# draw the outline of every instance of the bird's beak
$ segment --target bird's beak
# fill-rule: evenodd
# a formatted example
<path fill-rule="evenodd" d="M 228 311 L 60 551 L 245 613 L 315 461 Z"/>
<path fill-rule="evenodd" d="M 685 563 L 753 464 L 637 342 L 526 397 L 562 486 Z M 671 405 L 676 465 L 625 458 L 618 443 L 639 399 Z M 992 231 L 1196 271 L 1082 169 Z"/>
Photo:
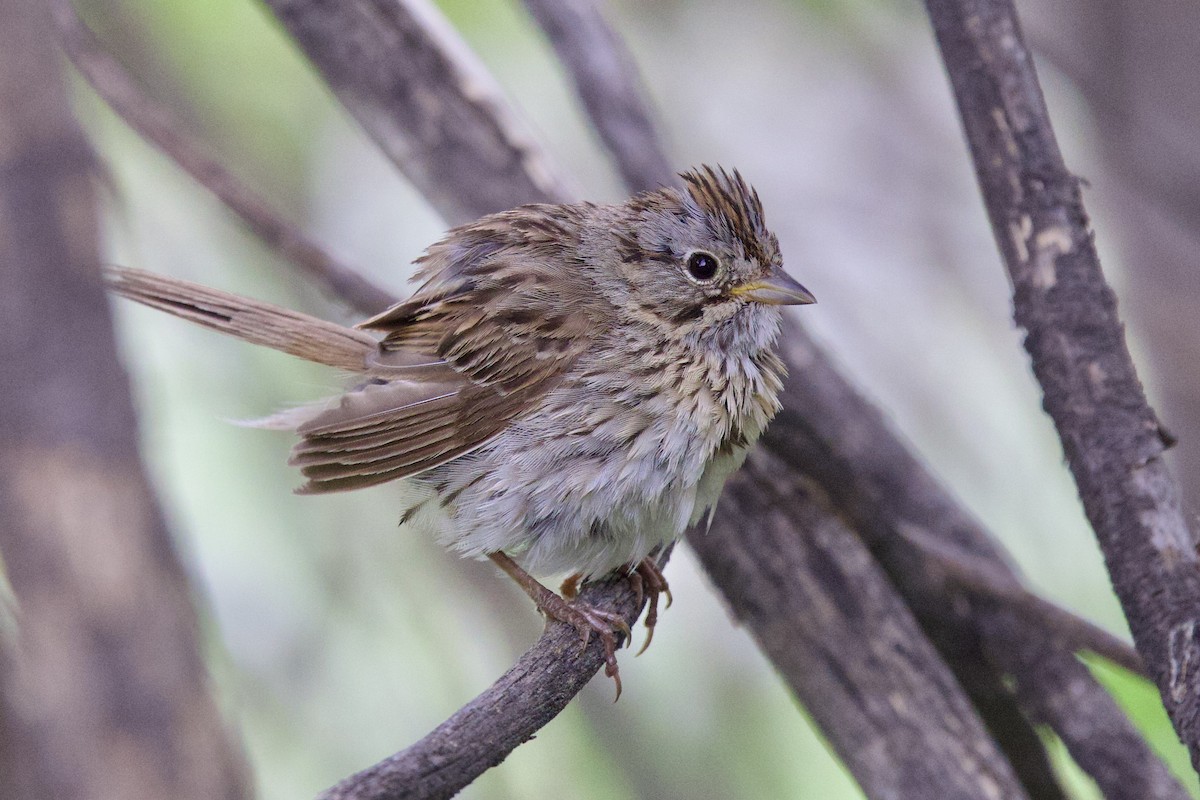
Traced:
<path fill-rule="evenodd" d="M 795 305 L 812 304 L 817 302 L 813 294 L 777 266 L 773 266 L 767 277 L 749 282 L 735 287 L 731 290 L 731 294 L 753 302 L 771 305 Z"/>

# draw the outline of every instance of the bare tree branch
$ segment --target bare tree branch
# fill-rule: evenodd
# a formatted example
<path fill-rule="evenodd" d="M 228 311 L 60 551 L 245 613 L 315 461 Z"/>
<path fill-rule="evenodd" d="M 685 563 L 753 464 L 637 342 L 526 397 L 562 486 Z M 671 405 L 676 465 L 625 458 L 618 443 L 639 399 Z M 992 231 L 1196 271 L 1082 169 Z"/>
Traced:
<path fill-rule="evenodd" d="M 0 785 L 6 798 L 104 798 L 205 800 L 250 796 L 237 746 L 228 735 L 208 688 L 188 582 L 139 461 L 135 412 L 116 352 L 108 304 L 100 281 L 98 211 L 93 189 L 94 157 L 70 112 L 47 9 L 32 0 L 0 0 L 0 227 L 0 359 L 6 379 L 0 382 L 0 551 L 15 600 L 15 626 L 7 631 L 0 674 Z"/>
<path fill-rule="evenodd" d="M 1067 171 L 1057 145 L 1030 55 L 1025 47 L 1012 4 L 1006 0 L 926 0 L 954 91 L 996 239 L 1014 286 L 1014 318 L 1027 333 L 1025 344 L 1044 392 L 1044 404 L 1055 425 L 1137 645 L 1157 683 L 1174 726 L 1191 753 L 1193 766 L 1200 767 L 1200 573 L 1197 567 L 1196 539 L 1181 511 L 1178 486 L 1161 459 L 1168 440 L 1147 402 L 1126 345 L 1114 295 L 1103 277 L 1076 178 Z"/>
<path fill-rule="evenodd" d="M 416 744 L 350 777 L 320 795 L 320 800 L 433 800 L 452 796 L 485 771 L 503 761 L 514 748 L 532 738 L 537 731 L 561 712 L 604 663 L 603 646 L 596 636 L 581 653 L 578 631 L 562 623 L 552 621 L 536 644 L 522 656 L 504 676 Z M 585 602 L 622 614 L 631 626 L 641 611 L 626 580 L 584 585 L 580 595 Z"/>
<path fill-rule="evenodd" d="M 621 39 L 606 22 L 592 0 L 525 0 L 525 6 L 540 25 L 575 85 L 576 91 L 605 147 L 609 150 L 627 188 L 634 193 L 675 183 L 676 177 L 661 147 L 635 66 Z"/>
<path fill-rule="evenodd" d="M 1013 580 L 1012 572 L 993 562 L 968 553 L 954 550 L 942 540 L 935 539 L 922 529 L 902 526 L 897 532 L 927 554 L 945 574 L 946 578 L 974 597 L 1012 612 L 1035 630 L 1029 634 L 1041 638 L 1043 634 L 1051 634 L 1056 641 L 1072 650 L 1089 650 L 1130 671 L 1148 678 L 1144 663 L 1134 647 L 1113 634 L 1036 594 Z M 1021 629 L 1014 628 L 1011 633 L 1020 635 Z"/>
<path fill-rule="evenodd" d="M 1141 733 L 1129 721 L 1107 691 L 1097 683 L 1087 668 L 1052 634 L 1043 635 L 1010 609 L 994 608 L 984 618 L 990 657 L 1014 676 L 1019 701 L 1035 721 L 1047 725 L 1059 736 L 1078 765 L 1095 781 L 1103 796 L 1109 800 L 1188 800 L 1192 795 L 1176 780 L 1159 757 L 1147 745 Z"/>
<path fill-rule="evenodd" d="M 865 547 L 822 497 L 822 491 L 784 466 L 765 449 L 757 449 L 743 468 L 743 477 L 725 491 L 711 535 L 693 531 L 688 540 L 732 606 L 820 726 L 869 797 L 1022 798 L 1029 796 L 936 650 Z"/>
<path fill-rule="evenodd" d="M 429 0 L 343 0 L 339 2 L 313 2 L 309 0 L 266 0 L 340 100 L 374 140 L 450 224 L 459 224 L 524 203 L 566 201 L 576 196 L 506 102 L 500 88 Z"/>
<path fill-rule="evenodd" d="M 117 61 L 104 49 L 76 14 L 70 0 L 51 0 L 63 47 L 75 66 L 113 110 L 142 136 L 155 145 L 238 215 L 263 242 L 297 266 L 319 287 L 330 295 L 368 314 L 375 314 L 395 301 L 389 293 L 375 286 L 353 269 L 342 264 L 279 214 L 218 162 L 206 154 L 201 146 L 185 133 L 168 111 L 145 95 Z"/>
<path fill-rule="evenodd" d="M 1122 736 L 1129 744 L 1120 762 L 1130 775 L 1143 764 L 1160 762 L 1124 714 L 1112 703 L 1094 704 L 1076 719 L 1060 697 L 1107 695 L 1063 643 L 1054 639 L 1055 629 L 995 624 L 995 615 L 1018 613 L 1003 602 L 982 600 L 962 587 L 939 559 L 930 557 L 927 542 L 937 542 L 995 567 L 990 580 L 1017 593 L 1024 589 L 986 530 L 954 500 L 887 425 L 881 413 L 847 383 L 799 326 L 788 326 L 784 334 L 784 351 L 792 370 L 784 387 L 783 410 L 764 436 L 764 446 L 792 468 L 818 482 L 865 543 L 901 593 L 1001 741 L 1031 794 L 1046 796 L 1031 787 L 1046 786 L 1044 751 L 1033 752 L 1021 724 L 1006 709 L 1004 678 L 1011 674 L 1023 688 L 1020 707 L 1051 725 L 1064 740 L 1070 739 L 1078 763 L 1100 783 L 1106 774 L 1091 771 L 1113 755 L 1105 743 L 1107 736 Z M 1190 795 L 1175 782 L 1172 793 L 1163 791 L 1158 797 L 1183 799 Z M 1121 783 L 1102 787 L 1108 796 L 1120 796 Z M 1058 715 L 1039 714 L 1037 709 L 1055 705 Z M 1084 720 L 1097 726 L 1089 737 L 1082 732 Z M 1000 659 L 999 655 L 1019 653 L 1021 659 Z M 1138 780 L 1152 781 L 1144 772 Z"/>

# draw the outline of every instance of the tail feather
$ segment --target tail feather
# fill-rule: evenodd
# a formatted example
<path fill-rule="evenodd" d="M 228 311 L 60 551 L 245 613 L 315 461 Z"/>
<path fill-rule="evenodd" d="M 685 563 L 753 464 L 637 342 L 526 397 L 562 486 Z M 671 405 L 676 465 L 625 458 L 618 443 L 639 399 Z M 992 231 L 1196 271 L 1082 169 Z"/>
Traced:
<path fill-rule="evenodd" d="M 108 287 L 117 294 L 225 334 L 314 362 L 354 372 L 365 372 L 367 356 L 378 350 L 377 340 L 365 333 L 267 303 L 239 296 L 186 281 L 135 269 L 106 267 L 104 275 Z"/>

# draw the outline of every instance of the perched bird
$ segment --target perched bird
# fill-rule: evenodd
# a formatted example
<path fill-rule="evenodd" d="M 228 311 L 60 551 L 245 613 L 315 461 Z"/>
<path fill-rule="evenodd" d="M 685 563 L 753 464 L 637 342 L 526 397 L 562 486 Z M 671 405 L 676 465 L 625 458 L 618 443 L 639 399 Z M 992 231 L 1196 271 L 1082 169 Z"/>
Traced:
<path fill-rule="evenodd" d="M 418 260 L 414 295 L 351 329 L 201 286 L 134 270 L 110 269 L 108 284 L 123 295 L 237 337 L 358 374 L 361 381 L 339 398 L 270 417 L 263 426 L 293 428 L 300 438 L 291 459 L 307 479 L 300 493 L 341 491 L 407 478 L 425 497 L 403 515 L 438 526 L 442 542 L 465 556 L 488 557 L 518 582 L 546 615 L 604 639 L 607 674 L 618 681 L 614 631 L 627 629 L 621 617 L 569 598 L 578 581 L 619 571 L 650 596 L 646 624 L 652 634 L 659 594 L 668 588 L 652 556 L 713 508 L 723 484 L 778 410 L 784 365 L 772 349 L 780 331 L 780 305 L 815 303 L 813 295 L 783 271 L 777 238 L 766 228 L 760 198 L 738 173 L 705 167 L 682 174 L 684 189 L 662 188 L 617 204 L 527 205 L 453 229 Z M 574 572 L 562 598 L 532 577 Z"/>

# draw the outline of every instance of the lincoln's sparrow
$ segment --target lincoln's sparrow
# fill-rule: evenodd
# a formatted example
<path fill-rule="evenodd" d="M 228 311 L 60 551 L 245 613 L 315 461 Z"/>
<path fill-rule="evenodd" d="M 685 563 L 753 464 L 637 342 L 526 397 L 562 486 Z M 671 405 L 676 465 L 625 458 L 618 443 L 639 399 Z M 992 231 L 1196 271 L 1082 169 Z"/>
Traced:
<path fill-rule="evenodd" d="M 759 197 L 738 174 L 706 167 L 683 175 L 686 191 L 664 188 L 618 204 L 529 205 L 483 218 L 451 231 L 418 260 L 420 287 L 413 296 L 356 327 L 382 333 L 382 339 L 226 293 L 132 270 L 110 270 L 111 287 L 123 295 L 241 338 L 361 374 L 365 379 L 338 399 L 268 418 L 264 425 L 293 428 L 301 437 L 291 458 L 308 480 L 299 491 L 313 493 L 356 488 L 408 477 L 426 496 L 404 516 L 438 522 L 444 542 L 466 556 L 489 556 L 521 585 L 545 613 L 605 639 L 607 673 L 616 678 L 614 631 L 625 626 L 615 615 L 556 596 L 529 575 L 571 572 L 584 578 L 622 571 L 651 596 L 646 625 L 653 629 L 658 594 L 667 588 L 651 556 L 714 505 L 724 482 L 776 412 L 784 366 L 771 349 L 780 329 L 779 305 L 813 303 L 813 295 L 782 271 L 777 238 L 766 229 Z"/>

